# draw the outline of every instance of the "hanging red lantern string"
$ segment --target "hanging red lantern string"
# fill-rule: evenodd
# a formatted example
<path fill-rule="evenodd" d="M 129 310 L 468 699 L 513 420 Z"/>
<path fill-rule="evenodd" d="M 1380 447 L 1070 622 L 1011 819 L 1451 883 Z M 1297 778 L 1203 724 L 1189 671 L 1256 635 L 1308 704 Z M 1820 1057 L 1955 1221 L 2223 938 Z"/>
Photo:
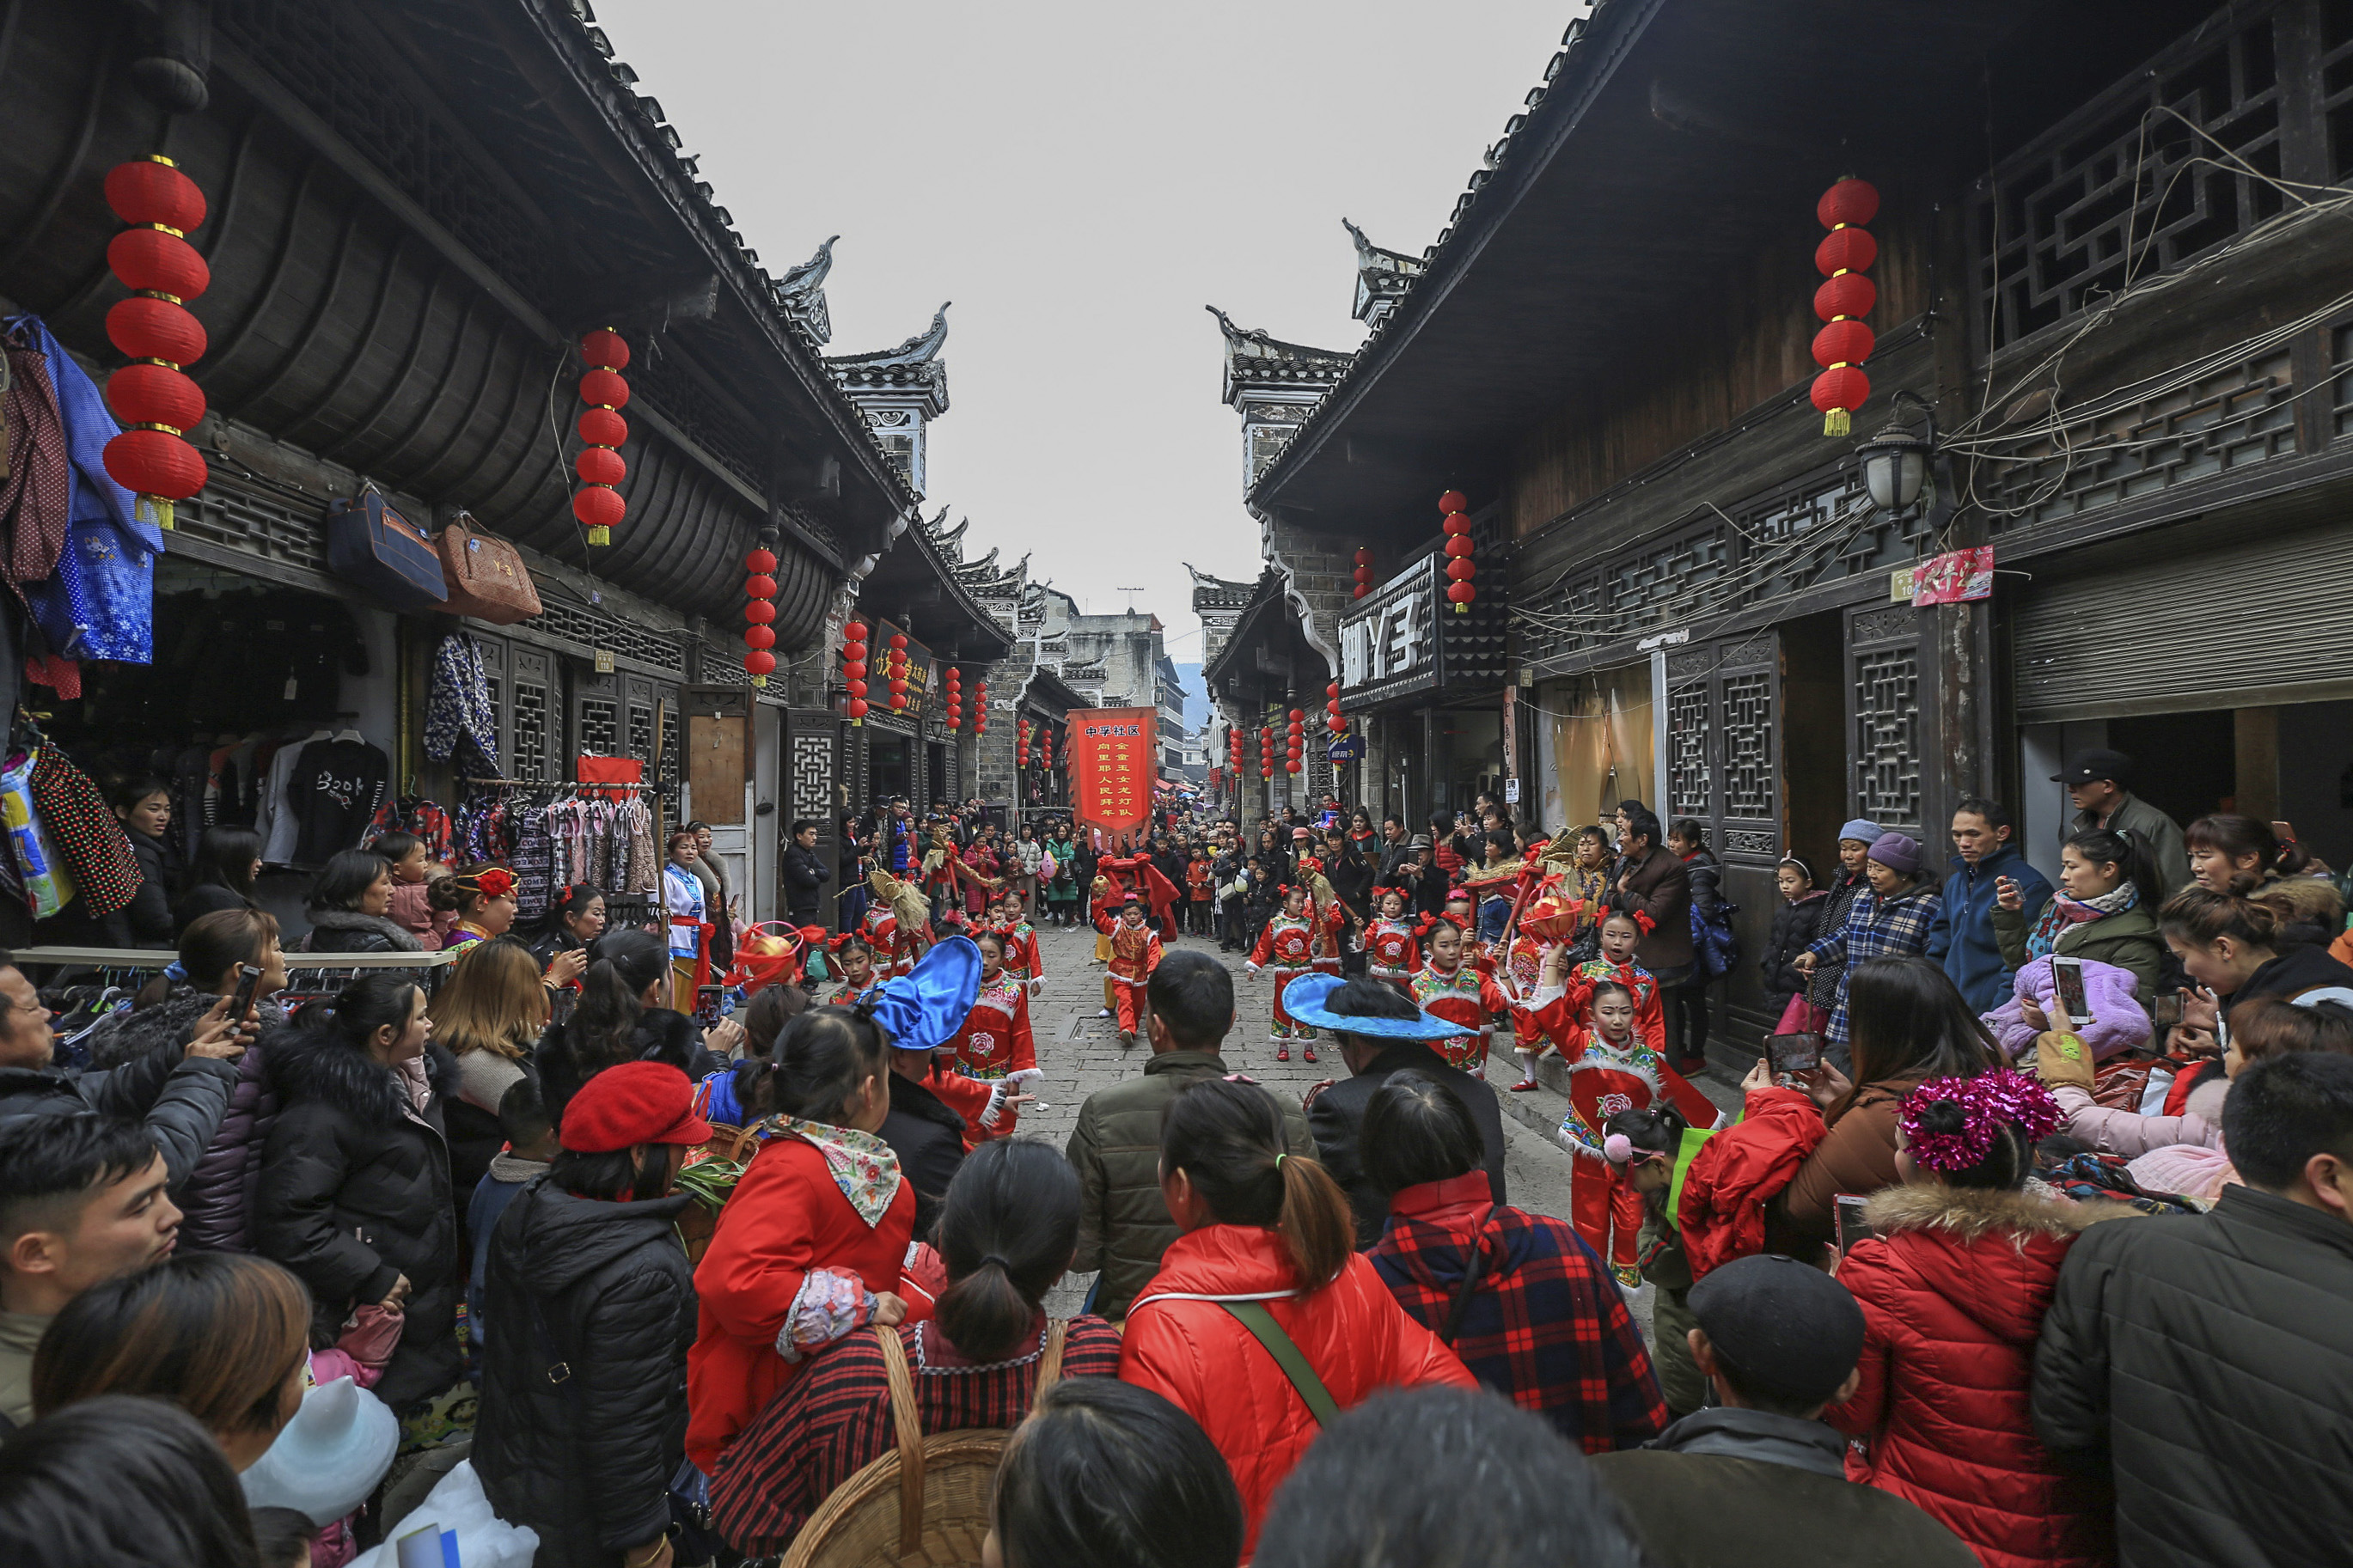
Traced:
<path fill-rule="evenodd" d="M 1446 595 L 1459 615 L 1467 613 L 1477 594 L 1472 583 L 1476 574 L 1470 521 L 1465 512 L 1465 498 L 1457 490 L 1448 490 L 1440 499 L 1443 529 L 1446 535 L 1445 553 L 1449 558 L 1445 573 L 1451 580 Z"/>
<path fill-rule="evenodd" d="M 1016 758 L 1018 768 L 1027 767 L 1029 762 L 1031 728 L 1029 721 L 1025 718 L 1017 721 L 1017 737 Z"/>
<path fill-rule="evenodd" d="M 1354 562 L 1352 599 L 1360 599 L 1371 593 L 1372 578 L 1372 553 L 1368 547 L 1360 546 L 1355 551 Z"/>
<path fill-rule="evenodd" d="M 864 624 L 852 620 L 844 627 L 842 653 L 844 683 L 848 693 L 847 712 L 852 725 L 858 727 L 870 709 L 866 698 L 868 688 L 868 629 Z"/>
<path fill-rule="evenodd" d="M 765 688 L 767 676 L 775 670 L 777 661 L 772 650 L 776 640 L 773 624 L 776 615 L 773 602 L 777 590 L 773 574 L 778 559 L 765 541 L 745 555 L 744 563 L 748 575 L 744 584 L 746 625 L 742 637 L 747 649 L 743 664 L 754 688 Z"/>
<path fill-rule="evenodd" d="M 202 191 L 170 159 L 158 154 L 118 165 L 107 174 L 103 186 L 110 207 L 129 227 L 117 234 L 107 247 L 108 266 L 132 294 L 110 309 L 105 321 L 110 342 L 133 362 L 113 372 L 106 385 L 107 401 L 127 428 L 106 442 L 101 458 L 107 475 L 136 495 L 136 516 L 164 530 L 174 527 L 174 503 L 196 495 L 209 479 L 204 457 L 184 437 L 206 411 L 206 395 L 183 368 L 201 357 L 208 345 L 205 328 L 185 306 L 209 288 L 209 267 L 185 236 L 204 222 L 207 207 Z"/>
<path fill-rule="evenodd" d="M 1285 772 L 1295 775 L 1303 771 L 1304 750 L 1304 713 L 1301 709 L 1289 710 L 1288 719 Z"/>
<path fill-rule="evenodd" d="M 1340 698 L 1340 688 L 1337 682 L 1327 684 L 1326 721 L 1327 730 L 1335 737 L 1344 733 L 1347 728 L 1347 721 L 1343 717 Z"/>
<path fill-rule="evenodd" d="M 960 668 L 951 666 L 944 674 L 945 694 L 945 728 L 951 731 L 958 731 L 961 726 L 962 699 Z"/>
<path fill-rule="evenodd" d="M 1818 202 L 1817 217 L 1831 231 L 1816 249 L 1816 265 L 1828 279 L 1814 294 L 1814 309 L 1825 324 L 1812 340 L 1812 354 L 1822 369 L 1812 384 L 1810 401 L 1824 416 L 1824 436 L 1843 437 L 1852 432 L 1852 412 L 1861 407 L 1870 395 L 1870 381 L 1861 366 L 1875 347 L 1875 334 L 1860 318 L 1875 305 L 1875 287 L 1865 274 L 1876 259 L 1876 241 L 1862 226 L 1874 218 L 1880 199 L 1874 186 L 1852 176 L 1835 183 Z"/>
<path fill-rule="evenodd" d="M 886 669 L 888 705 L 893 713 L 903 711 L 908 704 L 908 658 L 906 651 L 909 640 L 903 633 L 894 633 L 888 638 Z"/>
<path fill-rule="evenodd" d="M 1258 733 L 1258 750 L 1261 779 L 1271 780 L 1273 773 L 1273 739 L 1271 726 L 1261 725 Z"/>
<path fill-rule="evenodd" d="M 609 546 L 611 528 L 624 517 L 627 504 L 616 488 L 627 476 L 627 465 L 617 448 L 627 439 L 628 426 L 617 411 L 628 402 L 629 387 L 619 373 L 631 362 L 627 342 L 613 329 L 604 328 L 584 334 L 578 342 L 582 358 L 589 367 L 578 384 L 579 397 L 587 406 L 576 426 L 585 444 L 574 464 L 582 486 L 573 499 L 574 515 L 586 529 L 586 542 L 593 547 Z"/>
<path fill-rule="evenodd" d="M 974 704 L 974 732 L 976 736 L 986 734 L 987 727 L 987 685 L 985 676 L 976 683 Z"/>

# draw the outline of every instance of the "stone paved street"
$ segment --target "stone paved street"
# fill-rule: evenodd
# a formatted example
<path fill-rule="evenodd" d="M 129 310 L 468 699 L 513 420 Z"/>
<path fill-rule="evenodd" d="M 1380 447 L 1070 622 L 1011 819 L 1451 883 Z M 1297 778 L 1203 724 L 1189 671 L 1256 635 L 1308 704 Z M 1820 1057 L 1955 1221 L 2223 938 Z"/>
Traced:
<path fill-rule="evenodd" d="M 1122 1051 L 1114 1021 L 1095 1016 L 1103 1003 L 1103 966 L 1092 963 L 1093 933 L 1088 929 L 1063 931 L 1047 927 L 1039 932 L 1046 984 L 1032 1002 L 1032 1022 L 1044 1078 L 1033 1087 L 1046 1107 L 1024 1112 L 1019 1132 L 1065 1145 L 1084 1097 L 1141 1070 L 1149 1047 L 1141 1038 L 1132 1050 Z M 1567 1215 L 1570 1156 L 1551 1139 L 1566 1101 L 1549 1089 L 1534 1095 L 1502 1095 L 1507 1111 L 1507 1189 L 1514 1206 L 1566 1218 Z M 1278 1062 L 1267 1029 L 1274 984 L 1269 976 L 1249 973 L 1238 953 L 1225 958 L 1236 976 L 1240 1019 L 1222 1053 L 1229 1066 L 1295 1098 L 1320 1080 L 1345 1075 L 1346 1068 L 1328 1041 L 1319 1042 L 1319 1063 L 1306 1063 L 1295 1041 L 1292 1061 Z M 1050 1303 L 1057 1312 L 1073 1310 L 1093 1277 L 1071 1275 Z M 1648 1333 L 1647 1287 L 1634 1295 L 1635 1309 Z M 1185 936 L 1173 944 L 1218 951 L 1214 941 Z M 1508 1062 L 1494 1072 L 1499 1088 L 1513 1076 Z M 1704 1084 L 1721 1101 L 1725 1085 Z"/>

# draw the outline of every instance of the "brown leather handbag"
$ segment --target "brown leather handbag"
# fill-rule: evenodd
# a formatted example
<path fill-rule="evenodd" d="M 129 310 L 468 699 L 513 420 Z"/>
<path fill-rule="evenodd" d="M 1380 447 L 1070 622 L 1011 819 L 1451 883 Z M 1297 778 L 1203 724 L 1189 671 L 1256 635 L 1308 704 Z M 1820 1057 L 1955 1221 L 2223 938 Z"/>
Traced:
<path fill-rule="evenodd" d="M 481 531 L 470 515 L 461 511 L 448 522 L 435 541 L 448 590 L 444 613 L 466 616 L 495 625 L 514 624 L 543 613 L 534 584 L 515 545 Z"/>

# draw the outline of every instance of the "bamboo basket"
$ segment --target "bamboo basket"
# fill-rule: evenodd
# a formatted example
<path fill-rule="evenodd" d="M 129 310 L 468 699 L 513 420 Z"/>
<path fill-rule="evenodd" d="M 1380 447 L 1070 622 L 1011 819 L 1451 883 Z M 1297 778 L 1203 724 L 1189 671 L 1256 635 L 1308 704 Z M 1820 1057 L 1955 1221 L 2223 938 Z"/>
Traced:
<path fill-rule="evenodd" d="M 1010 1432 L 1001 1428 L 970 1429 L 923 1436 L 901 1335 L 887 1329 L 879 1335 L 886 1363 L 898 1446 L 844 1481 L 806 1522 L 783 1560 L 783 1568 L 978 1568 L 990 1523 L 994 1477 Z M 1031 1405 L 1059 1379 L 1068 1322 L 1052 1321 L 1039 1365 Z"/>

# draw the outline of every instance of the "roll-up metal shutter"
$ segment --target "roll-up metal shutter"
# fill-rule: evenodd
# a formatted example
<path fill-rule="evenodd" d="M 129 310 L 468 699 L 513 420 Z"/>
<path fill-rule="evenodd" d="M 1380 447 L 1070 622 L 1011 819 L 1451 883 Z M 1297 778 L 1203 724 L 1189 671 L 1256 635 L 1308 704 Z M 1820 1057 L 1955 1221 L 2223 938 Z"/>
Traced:
<path fill-rule="evenodd" d="M 2018 721 L 2032 723 L 2353 698 L 2353 525 L 2339 523 L 2326 529 L 2238 539 L 2221 549 L 2156 559 L 2131 558 L 2127 546 L 2107 545 L 2118 559 L 2109 570 L 2022 593 L 2013 618 L 2014 691 Z"/>

